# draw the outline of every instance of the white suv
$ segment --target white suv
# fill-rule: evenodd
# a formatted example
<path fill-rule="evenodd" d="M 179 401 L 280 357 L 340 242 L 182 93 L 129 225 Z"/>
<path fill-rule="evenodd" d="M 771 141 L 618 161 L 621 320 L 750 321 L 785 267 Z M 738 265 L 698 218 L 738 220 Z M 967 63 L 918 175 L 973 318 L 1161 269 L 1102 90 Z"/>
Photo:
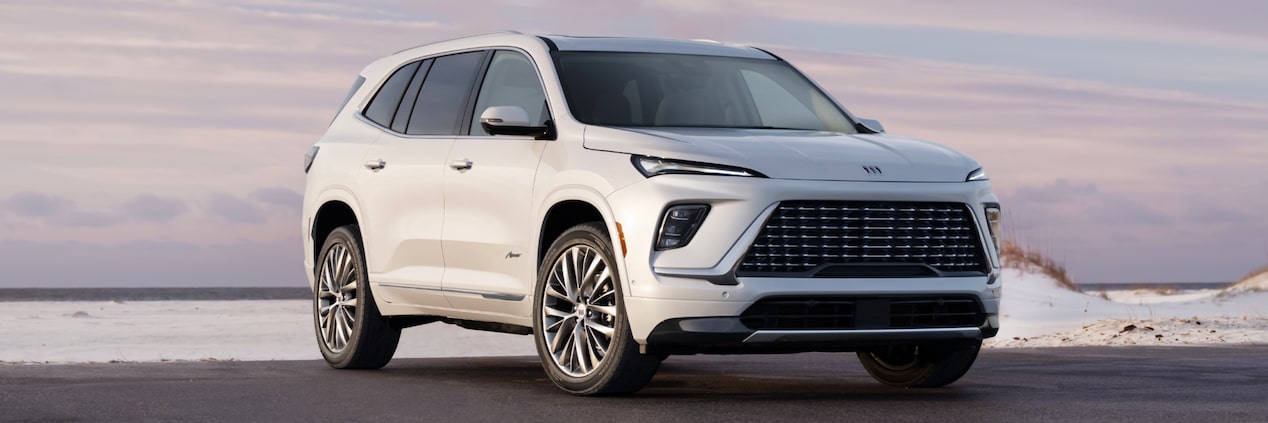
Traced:
<path fill-rule="evenodd" d="M 363 70 L 329 129 L 307 156 L 303 228 L 306 266 L 314 291 L 314 318 L 320 352 L 335 368 L 380 368 L 392 359 L 402 328 L 439 321 L 473 329 L 532 335 L 547 375 L 564 391 L 584 395 L 634 392 L 645 385 L 666 356 L 674 354 L 854 351 L 875 380 L 897 386 L 942 386 L 957 380 L 974 362 L 983 338 L 996 335 L 1001 286 L 997 245 L 999 206 L 984 172 L 972 158 L 931 142 L 883 134 L 878 122 L 854 117 L 784 59 L 761 49 L 706 41 L 538 36 L 509 32 L 461 38 L 408 49 L 373 62 Z"/>

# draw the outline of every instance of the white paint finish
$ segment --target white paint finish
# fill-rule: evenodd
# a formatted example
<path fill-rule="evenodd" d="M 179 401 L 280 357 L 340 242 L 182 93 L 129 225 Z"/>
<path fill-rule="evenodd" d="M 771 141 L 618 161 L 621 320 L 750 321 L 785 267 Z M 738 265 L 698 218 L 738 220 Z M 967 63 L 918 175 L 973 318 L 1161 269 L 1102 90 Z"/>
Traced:
<path fill-rule="evenodd" d="M 366 169 L 363 163 L 358 170 L 355 183 L 361 198 L 361 227 L 367 253 L 367 267 L 372 281 L 440 288 L 445 267 L 441 244 L 442 226 L 445 212 L 444 205 L 443 179 L 450 170 L 445 159 L 454 141 L 448 137 L 399 137 L 385 133 L 366 152 L 361 161 L 383 160 L 385 166 L 379 170 Z M 443 305 L 443 298 L 440 303 L 427 305 Z M 360 121 L 353 124 L 366 124 Z"/>
<path fill-rule="evenodd" d="M 449 155 L 448 162 L 463 161 L 472 163 L 472 168 L 465 170 L 446 169 L 444 176 L 444 212 L 443 245 L 446 269 L 444 279 L 444 288 L 517 295 L 527 297 L 532 290 L 536 271 L 536 241 L 540 226 L 531 212 L 535 174 L 543 152 L 554 141 L 539 141 L 524 137 L 464 137 L 457 140 Z M 532 311 L 528 301 L 489 300 L 477 295 L 451 293 L 446 294 L 453 308 L 523 315 Z"/>
<path fill-rule="evenodd" d="M 586 146 L 593 149 L 649 155 L 730 165 L 755 170 L 774 179 L 824 180 L 837 181 L 932 182 L 964 182 L 969 173 L 980 166 L 972 159 L 947 147 L 917 139 L 883 134 L 869 135 L 808 131 L 689 128 L 667 129 L 607 129 L 618 132 L 587 137 Z M 883 171 L 878 174 L 868 173 L 863 166 L 877 166 Z"/>

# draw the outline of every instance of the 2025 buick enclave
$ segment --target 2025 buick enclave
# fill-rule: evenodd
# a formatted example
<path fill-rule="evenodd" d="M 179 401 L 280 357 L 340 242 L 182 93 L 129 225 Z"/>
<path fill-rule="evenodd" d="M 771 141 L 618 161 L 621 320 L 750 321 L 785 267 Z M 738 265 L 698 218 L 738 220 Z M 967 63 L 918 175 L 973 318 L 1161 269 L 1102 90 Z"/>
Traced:
<path fill-rule="evenodd" d="M 999 204 L 979 163 L 959 152 L 925 141 L 885 134 L 878 122 L 853 116 L 788 62 L 762 49 L 704 41 L 526 35 L 508 32 L 467 37 L 411 48 L 373 62 L 361 72 L 331 126 L 306 156 L 307 183 L 303 211 L 305 262 L 314 292 L 314 324 L 321 354 L 335 368 L 380 368 L 391 360 L 403 328 L 440 321 L 470 328 L 532 335 L 546 373 L 562 390 L 580 395 L 629 393 L 644 387 L 668 354 L 853 351 L 876 380 L 896 386 L 939 387 L 956 381 L 973 365 L 982 341 L 999 331 Z"/>

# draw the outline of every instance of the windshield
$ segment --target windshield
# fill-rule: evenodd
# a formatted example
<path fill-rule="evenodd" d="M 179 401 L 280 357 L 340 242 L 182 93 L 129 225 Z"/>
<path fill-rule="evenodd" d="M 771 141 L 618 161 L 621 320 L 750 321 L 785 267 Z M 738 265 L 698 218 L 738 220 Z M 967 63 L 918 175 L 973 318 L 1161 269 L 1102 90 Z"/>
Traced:
<path fill-rule="evenodd" d="M 587 124 L 614 126 L 663 127 L 759 128 L 798 129 L 854 133 L 853 125 L 844 112 L 806 78 L 783 61 L 745 58 L 658 53 L 559 51 L 554 56 L 560 79 L 570 109 L 575 118 Z"/>

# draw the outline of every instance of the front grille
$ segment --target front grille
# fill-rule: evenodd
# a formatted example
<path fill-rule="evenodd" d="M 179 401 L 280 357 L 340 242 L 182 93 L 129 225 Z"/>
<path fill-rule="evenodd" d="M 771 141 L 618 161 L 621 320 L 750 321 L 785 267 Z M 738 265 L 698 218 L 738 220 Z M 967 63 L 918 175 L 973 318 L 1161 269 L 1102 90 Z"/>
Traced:
<path fill-rule="evenodd" d="M 981 274 L 989 271 L 974 218 L 966 205 L 960 203 L 907 202 L 809 201 L 786 201 L 781 203 L 768 219 L 737 270 L 737 276 L 834 277 L 898 277 Z"/>
<path fill-rule="evenodd" d="M 760 300 L 748 308 L 741 316 L 741 322 L 747 327 L 754 330 L 839 330 L 862 329 L 907 329 L 961 327 L 979 327 L 985 322 L 985 316 L 979 303 L 971 297 L 945 296 L 941 297 L 893 297 L 859 298 L 837 297 L 777 297 Z"/>

